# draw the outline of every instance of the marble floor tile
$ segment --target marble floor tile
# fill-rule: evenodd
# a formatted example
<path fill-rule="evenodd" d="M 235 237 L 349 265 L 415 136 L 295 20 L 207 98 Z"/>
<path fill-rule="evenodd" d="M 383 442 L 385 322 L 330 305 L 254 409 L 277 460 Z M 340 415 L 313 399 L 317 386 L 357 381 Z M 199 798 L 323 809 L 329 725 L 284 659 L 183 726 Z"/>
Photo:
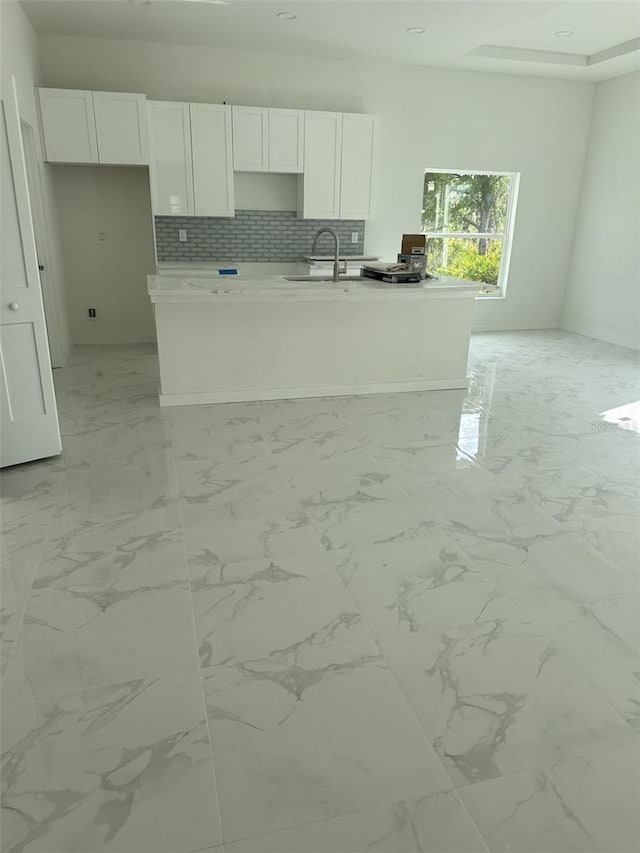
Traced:
<path fill-rule="evenodd" d="M 331 850 L 340 853 L 487 853 L 487 848 L 480 834 L 454 792 L 445 791 L 415 800 L 381 806 L 377 808 L 249 839 L 226 845 L 226 853 L 326 853 Z"/>
<path fill-rule="evenodd" d="M 442 444 L 436 445 L 425 443 L 408 443 L 399 445 L 389 444 L 372 445 L 368 449 L 375 461 L 385 469 L 393 472 L 394 476 L 398 476 L 408 480 L 409 484 L 413 483 L 414 479 L 422 475 L 430 476 L 438 474 L 444 475 L 453 474 L 466 468 L 472 468 L 476 466 L 470 461 L 466 454 L 461 453 L 456 444 Z"/>
<path fill-rule="evenodd" d="M 52 516 L 34 578 L 34 586 L 64 585 L 66 575 L 71 581 L 98 582 L 115 580 L 121 573 L 142 575 L 158 573 L 185 577 L 185 561 L 181 515 L 178 503 L 160 495 L 149 502 L 131 502 L 124 511 L 107 513 L 91 512 L 90 505 L 71 509 L 68 503 L 63 502 Z"/>
<path fill-rule="evenodd" d="M 237 687 L 211 694 L 206 670 L 203 677 L 225 843 L 380 805 L 393 801 L 420 797 L 450 788 L 450 781 L 382 659 L 369 644 L 337 644 L 315 647 L 311 640 L 252 663 L 253 676 Z"/>
<path fill-rule="evenodd" d="M 462 465 L 454 473 L 445 476 L 440 474 L 419 474 L 405 477 L 398 474 L 399 480 L 413 498 L 422 506 L 429 517 L 442 527 L 444 531 L 462 545 L 467 534 L 493 539 L 508 538 L 526 538 L 558 532 L 560 528 L 559 523 L 538 508 L 521 493 L 477 465 Z"/>
<path fill-rule="evenodd" d="M 266 435 L 271 427 L 278 427 L 297 426 L 303 429 L 308 426 L 312 428 L 315 421 L 321 429 L 332 423 L 340 422 L 346 415 L 349 405 L 353 398 L 335 397 L 328 398 L 304 398 L 284 400 L 266 401 L 250 404 L 248 408 L 242 403 L 243 410 L 248 410 L 257 418 Z"/>
<path fill-rule="evenodd" d="M 382 544 L 395 541 L 408 540 L 423 536 L 433 526 L 421 508 L 409 500 L 391 500 L 378 496 L 371 496 L 364 490 L 357 491 L 340 499 L 319 502 L 311 507 L 305 501 L 304 508 L 312 518 L 314 527 L 324 547 L 329 550 L 339 548 L 372 544 Z"/>
<path fill-rule="evenodd" d="M 549 536 L 508 538 L 502 541 L 470 536 L 461 537 L 460 544 L 465 553 L 513 599 L 521 608 L 542 625 L 552 631 L 572 618 L 577 604 L 635 595 L 638 591 L 638 583 L 628 573 L 577 537 L 561 533 Z"/>
<path fill-rule="evenodd" d="M 633 853 L 640 848 L 640 820 L 638 806 L 640 799 L 640 751 L 637 746 L 601 752 L 585 758 L 556 763 L 551 766 L 461 788 L 458 792 L 484 837 L 491 853 L 512 853 L 516 850 L 528 853 L 579 851 L 583 853 Z"/>
<path fill-rule="evenodd" d="M 637 734 L 577 670 L 558 651 L 541 629 L 521 616 L 507 599 L 495 597 L 475 623 L 422 631 L 404 639 L 382 639 L 380 648 L 456 786 L 509 774 L 561 759 L 576 757 L 637 741 Z"/>
<path fill-rule="evenodd" d="M 413 538 L 430 526 L 423 510 L 411 500 L 401 485 L 391 476 L 387 466 L 378 462 L 365 449 L 350 449 L 324 460 L 309 456 L 305 464 L 297 464 L 286 470 L 289 481 L 302 509 L 311 520 L 326 549 L 330 549 L 353 545 L 381 542 L 398 538 Z"/>
<path fill-rule="evenodd" d="M 10 574 L 17 588 L 29 590 L 31 586 L 53 515 L 53 509 L 45 509 L 21 518 L 11 523 L 3 524 L 0 536 L 0 563 L 2 571 Z"/>
<path fill-rule="evenodd" d="M 572 850 L 635 853 L 637 841 L 639 694 L 640 433 L 619 407 L 638 399 L 638 354 L 561 331 L 473 335 L 468 390 L 276 401 L 160 409 L 157 354 L 154 345 L 76 347 L 67 368 L 54 371 L 64 441 L 62 455 L 0 472 L 2 653 L 3 847 L 10 853 L 266 853 L 467 853 L 568 853 Z"/>
<path fill-rule="evenodd" d="M 215 517 L 209 517 L 206 512 L 183 510 L 183 519 L 186 550 L 189 564 L 216 566 L 222 563 L 261 559 L 274 559 L 285 555 L 319 551 L 323 550 L 320 539 L 314 527 L 300 508 L 270 507 L 266 516 L 234 517 L 231 513 Z"/>
<path fill-rule="evenodd" d="M 298 435 L 295 428 L 288 427 L 287 434 L 291 437 L 285 438 L 281 429 L 276 439 L 266 434 L 265 440 L 277 463 L 288 477 L 314 467 L 321 466 L 324 462 L 337 468 L 336 462 L 340 459 L 348 460 L 351 454 L 362 452 L 362 444 L 360 439 L 347 429 L 321 429 L 314 427 L 313 431 L 304 430 Z"/>
<path fill-rule="evenodd" d="M 566 526 L 573 532 L 607 557 L 628 571 L 636 578 L 640 579 L 640 556 L 639 513 L 633 512 L 629 506 L 624 514 L 608 514 L 594 518 L 575 520 Z"/>
<path fill-rule="evenodd" d="M 43 549 L 52 513 L 52 509 L 44 509 L 21 517 L 12 522 L 4 524 L 0 538 L 0 684 L 3 680 L 13 653 L 20 626 L 30 593 L 36 571 Z"/>
<path fill-rule="evenodd" d="M 17 587 L 11 574 L 3 568 L 0 574 L 0 684 L 4 678 L 15 647 L 15 643 L 26 606 L 29 593 L 28 590 L 21 590 Z"/>
<path fill-rule="evenodd" d="M 166 417 L 158 402 L 158 389 L 156 383 L 134 389 L 127 389 L 125 399 L 121 388 L 110 391 L 103 391 L 88 398 L 80 414 L 80 428 L 74 430 L 74 434 L 81 433 L 84 426 L 97 431 L 101 429 L 126 423 L 130 429 L 141 428 L 150 428 L 158 432 L 166 429 Z"/>
<path fill-rule="evenodd" d="M 301 501 L 307 501 L 313 506 L 313 497 L 321 500 L 324 495 L 329 499 L 338 499 L 344 494 L 348 494 L 360 488 L 366 488 L 374 494 L 379 493 L 391 499 L 406 499 L 406 493 L 392 478 L 388 466 L 375 460 L 368 450 L 358 447 L 350 447 L 327 456 L 316 454 L 312 449 L 305 452 L 304 459 L 297 456 L 291 463 L 287 458 L 287 454 L 280 454 L 276 457 L 294 491 Z"/>
<path fill-rule="evenodd" d="M 534 503 L 559 521 L 569 523 L 621 514 L 629 509 L 637 516 L 640 512 L 640 484 L 636 478 L 630 478 L 625 482 L 612 482 L 583 466 L 575 465 L 568 467 L 566 457 L 555 461 L 555 467 L 545 467 L 537 471 L 511 469 L 503 474 L 515 488 L 521 491 Z"/>
<path fill-rule="evenodd" d="M 551 635 L 556 646 L 599 691 L 627 721 L 633 727 L 640 731 L 640 596 L 631 596 L 624 598 L 591 602 L 577 605 L 571 617 L 564 620 Z"/>
<path fill-rule="evenodd" d="M 186 461 L 180 460 L 176 461 L 181 502 L 185 515 L 227 518 L 264 517 L 275 511 L 297 509 L 299 505 L 285 477 L 273 459 L 268 456 L 258 455 L 231 460 L 227 459 Z"/>
<path fill-rule="evenodd" d="M 111 519 L 107 521 L 88 521 L 76 526 L 67 527 L 64 518 L 57 518 L 49 531 L 33 581 L 34 590 L 50 587 L 67 587 L 77 584 L 106 585 L 120 578 L 134 579 L 152 576 L 176 580 L 186 580 L 188 576 L 184 538 L 178 512 L 175 508 L 173 512 L 157 511 L 138 516 L 134 522 Z"/>
<path fill-rule="evenodd" d="M 300 459 L 305 460 L 310 456 L 320 458 L 328 458 L 334 453 L 359 447 L 362 443 L 351 427 L 351 422 L 341 409 L 330 408 L 324 411 L 317 406 L 317 401 L 313 401 L 313 411 L 294 411 L 296 415 L 287 418 L 281 408 L 272 409 L 260 415 L 259 424 L 260 430 L 271 450 L 281 461 L 291 459 L 296 461 Z"/>
<path fill-rule="evenodd" d="M 64 482 L 64 474 L 60 471 L 56 471 L 46 464 L 35 462 L 3 469 L 0 473 L 0 524 L 3 530 L 16 522 L 33 520 L 38 521 L 37 514 L 54 509 Z"/>
<path fill-rule="evenodd" d="M 82 429 L 72 435 L 68 435 L 63 443 L 63 451 L 69 467 L 91 468 L 151 464 L 158 463 L 170 448 L 170 443 L 164 423 L 154 417 L 116 424 L 85 423 Z"/>
<path fill-rule="evenodd" d="M 432 406 L 425 400 L 417 396 L 401 400 L 399 395 L 387 402 L 382 400 L 372 402 L 372 411 L 362 414 L 352 416 L 353 427 L 364 443 L 374 445 L 384 444 L 401 445 L 416 443 L 444 444 L 455 445 L 459 432 L 461 412 L 463 407 L 464 395 L 458 393 L 453 399 L 448 393 L 441 396 L 438 407 Z"/>
<path fill-rule="evenodd" d="M 188 582 L 152 576 L 115 579 L 106 586 L 83 584 L 34 590 L 26 610 L 19 639 L 25 675 L 34 694 L 76 690 L 81 688 L 180 671 L 197 669 L 197 652 Z"/>
<path fill-rule="evenodd" d="M 177 501 L 178 491 L 174 465 L 161 457 L 152 463 L 91 469 L 73 469 L 66 472 L 65 481 L 58 498 L 57 509 L 66 511 L 78 522 L 88 519 L 123 517 L 129 514 L 140 514 Z"/>
<path fill-rule="evenodd" d="M 183 673 L 156 678 L 143 679 L 59 695 L 22 697 L 6 703 L 3 718 L 3 799 L 2 844 L 7 853 L 89 853 L 97 850 L 124 853 L 186 853 L 222 842 L 201 683 L 197 673 Z"/>
<path fill-rule="evenodd" d="M 337 642 L 370 642 L 370 634 L 338 575 L 324 553 L 307 553 L 280 557 L 276 559 L 231 563 L 215 567 L 190 565 L 191 583 L 201 666 L 205 667 L 220 666 L 219 677 L 213 675 L 208 681 L 224 684 L 242 675 L 243 662 L 259 657 L 267 658 L 272 651 L 295 648 L 299 644 L 316 648 Z"/>
<path fill-rule="evenodd" d="M 252 457 L 235 461 L 215 462 L 211 460 L 181 461 L 176 462 L 181 493 L 180 501 L 188 556 L 189 560 L 213 564 L 274 557 L 285 554 L 319 550 L 321 545 L 317 534 L 282 472 L 274 461 L 267 458 Z"/>
<path fill-rule="evenodd" d="M 214 459 L 224 460 L 229 457 L 235 458 L 268 457 L 269 450 L 258 428 L 256 421 L 247 417 L 233 417 L 220 414 L 220 407 L 214 406 L 177 407 L 166 415 L 167 429 L 171 442 L 173 454 L 177 460 Z"/>
<path fill-rule="evenodd" d="M 406 636 L 426 628 L 442 625 L 472 622 L 479 618 L 498 593 L 494 584 L 460 550 L 451 539 L 435 529 L 428 529 L 423 536 L 411 540 L 351 549 L 339 549 L 329 552 L 355 603 L 375 637 Z"/>

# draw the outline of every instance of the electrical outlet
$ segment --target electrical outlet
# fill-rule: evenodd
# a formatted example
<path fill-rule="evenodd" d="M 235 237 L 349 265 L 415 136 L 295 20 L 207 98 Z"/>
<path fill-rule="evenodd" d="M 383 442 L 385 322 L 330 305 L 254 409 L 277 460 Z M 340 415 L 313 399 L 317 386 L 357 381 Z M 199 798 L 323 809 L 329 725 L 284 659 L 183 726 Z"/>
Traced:
<path fill-rule="evenodd" d="M 93 307 L 89 307 L 87 310 L 89 320 L 97 320 L 97 309 Z"/>
<path fill-rule="evenodd" d="M 105 229 L 101 227 L 97 227 L 97 237 L 98 241 L 103 242 L 107 240 Z"/>
<path fill-rule="evenodd" d="M 359 237 L 359 233 L 356 231 L 352 232 L 351 233 L 351 243 L 354 244 L 358 243 Z"/>
<path fill-rule="evenodd" d="M 186 229 L 180 229 L 178 230 L 179 240 L 181 242 L 187 242 L 187 233 Z"/>

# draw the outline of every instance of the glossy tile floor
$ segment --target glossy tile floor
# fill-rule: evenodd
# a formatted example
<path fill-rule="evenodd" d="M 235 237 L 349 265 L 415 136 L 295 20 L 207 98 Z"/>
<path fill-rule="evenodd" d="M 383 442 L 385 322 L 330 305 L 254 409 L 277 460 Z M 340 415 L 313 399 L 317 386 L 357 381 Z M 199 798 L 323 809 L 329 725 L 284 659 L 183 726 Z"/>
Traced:
<path fill-rule="evenodd" d="M 150 347 L 78 347 L 68 368 L 55 372 L 65 444 L 63 458 L 2 472 L 3 569 L 3 850 L 7 853 L 195 853 L 467 853 L 595 851 L 633 853 L 639 849 L 640 697 L 638 521 L 640 517 L 637 363 L 632 352 L 561 332 L 479 335 L 472 342 L 470 392 L 437 392 L 159 410 L 157 403 L 157 362 Z"/>

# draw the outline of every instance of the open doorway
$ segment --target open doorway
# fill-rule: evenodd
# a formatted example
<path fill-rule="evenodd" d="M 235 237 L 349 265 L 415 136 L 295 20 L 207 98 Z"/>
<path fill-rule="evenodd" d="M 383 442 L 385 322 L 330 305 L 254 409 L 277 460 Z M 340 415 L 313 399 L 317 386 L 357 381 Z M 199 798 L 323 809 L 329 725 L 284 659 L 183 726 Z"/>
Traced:
<path fill-rule="evenodd" d="M 53 367 L 63 366 L 65 359 L 61 335 L 60 308 L 51 275 L 51 263 L 50 236 L 45 213 L 42 177 L 36 152 L 34 127 L 20 118 L 20 127 L 24 153 L 32 221 L 39 267 L 39 275 L 46 321 L 50 356 Z"/>

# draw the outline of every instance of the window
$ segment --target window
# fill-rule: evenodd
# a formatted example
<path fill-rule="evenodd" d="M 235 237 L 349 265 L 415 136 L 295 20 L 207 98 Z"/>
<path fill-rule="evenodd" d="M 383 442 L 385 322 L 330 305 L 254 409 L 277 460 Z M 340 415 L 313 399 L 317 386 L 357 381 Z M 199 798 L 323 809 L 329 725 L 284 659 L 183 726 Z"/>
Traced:
<path fill-rule="evenodd" d="M 425 171 L 423 199 L 422 230 L 427 236 L 427 269 L 438 274 L 486 284 L 498 285 L 498 290 L 480 290 L 487 295 L 505 295 L 518 180 L 518 173 L 451 172 L 431 169 Z"/>

